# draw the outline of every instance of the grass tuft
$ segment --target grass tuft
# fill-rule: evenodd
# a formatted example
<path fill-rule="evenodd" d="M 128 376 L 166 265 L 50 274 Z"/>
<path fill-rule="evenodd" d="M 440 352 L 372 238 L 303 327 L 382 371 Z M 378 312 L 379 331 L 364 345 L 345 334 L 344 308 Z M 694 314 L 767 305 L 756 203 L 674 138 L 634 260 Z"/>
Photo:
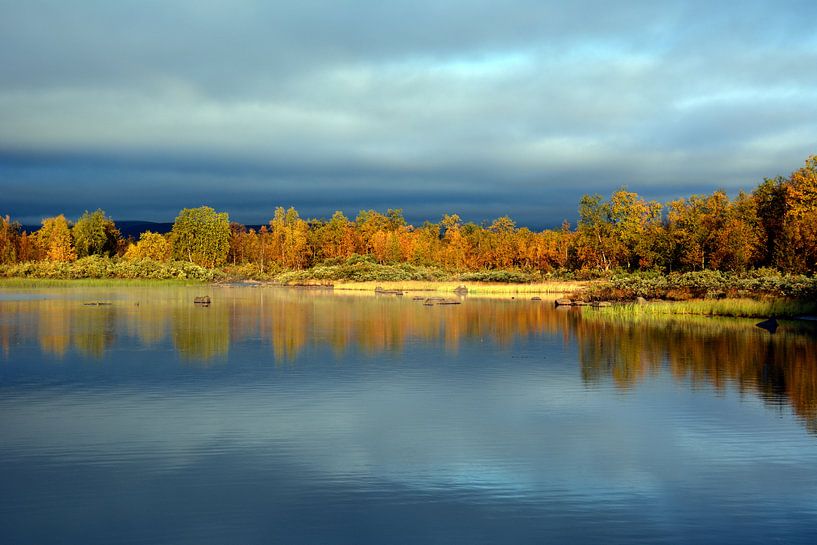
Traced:
<path fill-rule="evenodd" d="M 810 301 L 786 299 L 757 299 L 741 298 L 737 299 L 697 299 L 685 301 L 656 301 L 641 305 L 635 304 L 619 304 L 608 307 L 598 308 L 596 312 L 609 316 L 635 317 L 644 316 L 673 315 L 690 315 L 759 318 L 777 317 L 782 318 L 791 318 L 808 315 L 813 315 L 817 313 L 817 303 Z"/>

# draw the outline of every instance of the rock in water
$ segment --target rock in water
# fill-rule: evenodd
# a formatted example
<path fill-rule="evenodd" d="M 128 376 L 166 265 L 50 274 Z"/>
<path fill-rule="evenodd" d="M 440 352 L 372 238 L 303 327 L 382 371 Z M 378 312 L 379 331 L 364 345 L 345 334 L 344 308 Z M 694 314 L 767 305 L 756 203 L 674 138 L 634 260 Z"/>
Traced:
<path fill-rule="evenodd" d="M 766 330 L 773 334 L 775 333 L 778 327 L 778 323 L 775 317 L 769 319 L 756 324 L 756 326 Z"/>
<path fill-rule="evenodd" d="M 209 296 L 199 296 L 194 298 L 194 304 L 204 305 L 208 305 L 212 302 Z"/>

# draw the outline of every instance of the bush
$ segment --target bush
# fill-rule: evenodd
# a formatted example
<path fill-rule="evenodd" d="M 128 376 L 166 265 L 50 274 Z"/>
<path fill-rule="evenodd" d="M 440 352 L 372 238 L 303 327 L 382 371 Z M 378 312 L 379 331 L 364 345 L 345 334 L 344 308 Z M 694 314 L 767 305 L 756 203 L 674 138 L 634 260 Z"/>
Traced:
<path fill-rule="evenodd" d="M 321 264 L 307 270 L 286 272 L 276 276 L 277 280 L 283 283 L 295 283 L 313 280 L 324 281 L 333 281 L 342 280 L 360 282 L 373 281 L 444 280 L 450 276 L 440 268 L 415 266 L 407 263 L 387 264 L 379 264 L 370 256 L 361 256 L 355 255 L 341 262 L 327 260 Z"/>
<path fill-rule="evenodd" d="M 817 279 L 803 276 L 783 275 L 777 271 L 766 269 L 759 269 L 743 274 L 729 274 L 718 271 L 699 271 L 664 275 L 653 273 L 618 274 L 606 281 L 592 287 L 585 293 L 592 299 L 632 299 L 639 296 L 650 299 L 672 299 L 711 298 L 761 296 L 788 297 L 801 299 L 817 297 Z"/>
<path fill-rule="evenodd" d="M 533 281 L 532 275 L 519 271 L 497 270 L 485 271 L 463 273 L 458 276 L 458 280 L 467 281 L 510 283 L 529 283 Z"/>
<path fill-rule="evenodd" d="M 188 262 L 179 262 L 161 263 L 148 258 L 135 260 L 126 260 L 95 255 L 80 259 L 74 262 L 56 262 L 48 261 L 30 262 L 0 267 L 0 276 L 54 279 L 116 278 L 121 279 L 175 279 L 205 281 L 221 280 L 225 276 L 222 271 L 207 269 Z"/>

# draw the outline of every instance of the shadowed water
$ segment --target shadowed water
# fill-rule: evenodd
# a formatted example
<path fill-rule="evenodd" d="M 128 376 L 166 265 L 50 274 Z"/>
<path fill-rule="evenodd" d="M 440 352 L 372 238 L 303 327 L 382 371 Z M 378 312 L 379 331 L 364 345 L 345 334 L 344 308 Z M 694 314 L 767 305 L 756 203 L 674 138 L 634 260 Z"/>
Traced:
<path fill-rule="evenodd" d="M 817 539 L 817 336 L 808 326 L 787 322 L 773 335 L 743 319 L 626 320 L 607 319 L 591 309 L 556 310 L 549 302 L 465 297 L 461 305 L 428 307 L 408 297 L 333 294 L 325 291 L 269 288 L 157 288 L 0 290 L 0 542 L 13 544 L 224 543 L 384 544 L 389 543 L 814 543 Z M 192 305 L 196 295 L 211 295 L 211 307 Z"/>

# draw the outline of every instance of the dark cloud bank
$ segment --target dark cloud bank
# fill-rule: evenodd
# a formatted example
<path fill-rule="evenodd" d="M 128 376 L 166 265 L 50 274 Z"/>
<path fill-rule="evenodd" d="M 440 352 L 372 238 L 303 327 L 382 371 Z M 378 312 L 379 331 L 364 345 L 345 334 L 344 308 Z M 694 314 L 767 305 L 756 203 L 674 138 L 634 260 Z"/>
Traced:
<path fill-rule="evenodd" d="M 522 224 L 541 227 L 575 219 L 578 199 L 587 192 L 609 193 L 623 184 L 647 197 L 663 199 L 721 188 L 751 188 L 764 177 L 788 173 L 817 151 L 817 4 L 811 1 L 718 3 L 702 2 L 514 2 L 327 2 L 195 1 L 0 1 L 0 211 L 30 223 L 60 211 L 75 217 L 87 208 L 102 207 L 117 219 L 173 220 L 180 207 L 209 204 L 246 223 L 263 223 L 277 205 L 294 205 L 306 216 L 327 216 L 338 208 L 353 216 L 361 208 L 403 207 L 415 223 L 453 211 L 475 222 L 509 213 Z"/>

